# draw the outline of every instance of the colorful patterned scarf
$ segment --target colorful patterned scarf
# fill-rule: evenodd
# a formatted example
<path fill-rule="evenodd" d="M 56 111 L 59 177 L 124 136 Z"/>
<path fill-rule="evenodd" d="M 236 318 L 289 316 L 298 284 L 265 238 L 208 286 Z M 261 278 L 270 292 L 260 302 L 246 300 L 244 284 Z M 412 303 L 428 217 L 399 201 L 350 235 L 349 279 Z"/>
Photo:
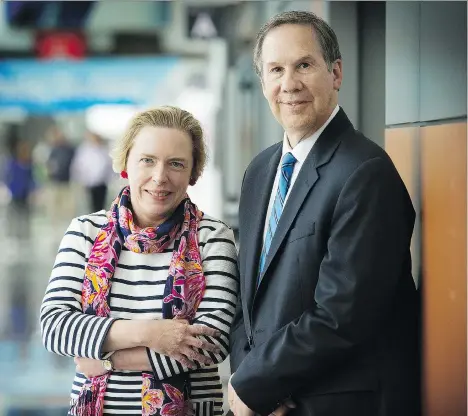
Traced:
<path fill-rule="evenodd" d="M 114 201 L 107 215 L 108 222 L 101 228 L 94 242 L 85 271 L 82 292 L 83 313 L 107 318 L 110 314 L 109 302 L 112 279 L 123 246 L 138 254 L 160 253 L 175 240 L 173 253 L 164 292 L 163 305 L 163 319 L 185 319 L 192 322 L 205 290 L 206 285 L 198 243 L 198 226 L 203 215 L 187 196 L 168 220 L 157 227 L 140 228 L 134 223 L 131 208 L 129 187 L 125 187 Z M 175 416 L 191 414 L 191 404 L 184 396 L 184 391 L 179 390 L 174 384 L 180 385 L 180 379 L 172 378 L 163 383 L 155 379 L 152 373 L 143 373 L 142 398 L 142 415 L 168 415 Z M 84 383 L 76 403 L 72 406 L 71 414 L 78 416 L 102 416 L 104 400 L 109 374 L 100 376 L 92 378 Z M 182 390 L 187 387 L 184 380 Z"/>

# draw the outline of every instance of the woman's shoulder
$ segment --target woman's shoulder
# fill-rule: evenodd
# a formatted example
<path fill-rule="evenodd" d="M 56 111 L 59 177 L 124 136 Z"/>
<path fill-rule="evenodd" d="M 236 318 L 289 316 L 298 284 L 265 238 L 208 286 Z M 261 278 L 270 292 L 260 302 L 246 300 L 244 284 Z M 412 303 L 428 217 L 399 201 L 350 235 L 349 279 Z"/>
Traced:
<path fill-rule="evenodd" d="M 199 228 L 198 228 L 201 241 L 206 241 L 213 238 L 222 238 L 232 240 L 234 243 L 234 237 L 232 229 L 228 225 L 222 221 L 206 214 L 204 214 L 200 221 Z"/>
<path fill-rule="evenodd" d="M 106 210 L 102 210 L 97 212 L 76 217 L 72 221 L 69 229 L 80 233 L 85 236 L 90 237 L 94 239 L 99 231 L 102 227 L 107 221 Z"/>
<path fill-rule="evenodd" d="M 80 216 L 75 218 L 75 220 L 83 224 L 87 223 L 96 228 L 100 229 L 107 221 L 107 217 L 105 209 L 94 213 L 83 215 Z"/>
<path fill-rule="evenodd" d="M 215 230 L 216 229 L 231 229 L 226 223 L 205 213 L 203 213 L 203 215 L 200 221 L 199 228 L 200 229 L 203 227 L 210 227 Z"/>

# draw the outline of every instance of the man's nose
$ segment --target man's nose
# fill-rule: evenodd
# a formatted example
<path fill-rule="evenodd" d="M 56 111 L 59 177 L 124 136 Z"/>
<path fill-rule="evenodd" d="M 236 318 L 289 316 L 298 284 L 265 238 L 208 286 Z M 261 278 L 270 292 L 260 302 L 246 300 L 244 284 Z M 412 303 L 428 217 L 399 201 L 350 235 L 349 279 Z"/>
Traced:
<path fill-rule="evenodd" d="M 286 93 L 290 93 L 298 91 L 302 89 L 302 83 L 299 76 L 296 72 L 297 71 L 290 70 L 286 70 L 281 80 L 281 86 L 282 92 Z"/>

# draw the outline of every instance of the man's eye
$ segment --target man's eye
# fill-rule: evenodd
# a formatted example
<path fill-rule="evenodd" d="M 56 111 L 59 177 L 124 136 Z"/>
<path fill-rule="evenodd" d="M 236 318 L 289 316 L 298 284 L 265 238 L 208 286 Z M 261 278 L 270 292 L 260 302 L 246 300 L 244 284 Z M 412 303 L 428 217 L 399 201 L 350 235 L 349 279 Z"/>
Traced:
<path fill-rule="evenodd" d="M 310 64 L 305 62 L 304 62 L 300 64 L 299 63 L 299 67 L 302 69 L 306 69 L 310 67 Z"/>
<path fill-rule="evenodd" d="M 173 161 L 172 163 L 171 161 L 171 166 L 175 167 L 176 168 L 180 168 L 178 169 L 184 168 L 184 165 L 180 162 Z"/>

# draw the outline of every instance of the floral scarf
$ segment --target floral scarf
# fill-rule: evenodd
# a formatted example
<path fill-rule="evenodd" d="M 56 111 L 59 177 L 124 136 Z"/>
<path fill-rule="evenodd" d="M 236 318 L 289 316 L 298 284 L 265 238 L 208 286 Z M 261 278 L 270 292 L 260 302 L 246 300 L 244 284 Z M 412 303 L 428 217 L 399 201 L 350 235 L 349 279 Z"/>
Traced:
<path fill-rule="evenodd" d="M 93 244 L 85 270 L 82 291 L 82 307 L 85 314 L 108 317 L 110 313 L 109 301 L 112 279 L 123 246 L 136 253 L 148 254 L 161 252 L 175 240 L 169 272 L 164 291 L 163 306 L 163 319 L 184 319 L 192 321 L 203 296 L 206 284 L 202 268 L 198 242 L 198 226 L 203 215 L 187 196 L 168 220 L 157 227 L 140 228 L 134 223 L 131 208 L 129 187 L 125 187 L 114 201 L 107 215 L 108 222 L 101 228 Z M 155 379 L 152 373 L 143 373 L 142 398 L 142 415 L 159 415 L 184 416 L 191 413 L 190 401 L 184 397 L 184 392 L 187 388 L 186 381 L 180 382 L 180 378 L 174 377 L 163 383 Z M 72 405 L 71 414 L 78 416 L 102 416 L 104 400 L 109 373 L 92 378 L 84 383 L 76 403 Z"/>

